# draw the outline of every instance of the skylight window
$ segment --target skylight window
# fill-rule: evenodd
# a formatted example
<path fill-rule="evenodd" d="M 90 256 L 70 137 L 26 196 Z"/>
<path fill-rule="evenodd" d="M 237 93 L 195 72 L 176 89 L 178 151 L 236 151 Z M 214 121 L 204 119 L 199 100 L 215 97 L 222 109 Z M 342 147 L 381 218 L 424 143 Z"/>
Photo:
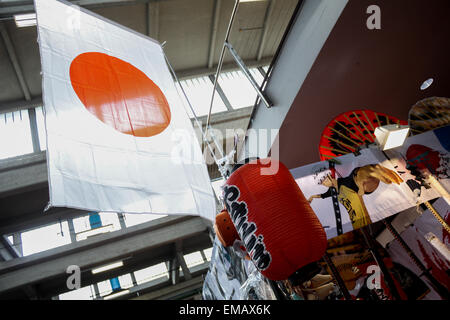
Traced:
<path fill-rule="evenodd" d="M 20 27 L 25 27 L 34 26 L 37 24 L 36 17 L 36 13 L 31 13 L 27 14 L 22 14 L 14 15 L 14 19 L 17 27 L 22 28 Z"/>
<path fill-rule="evenodd" d="M 119 281 L 122 289 L 127 289 L 133 287 L 133 283 L 132 278 L 130 274 L 124 274 L 126 275 L 119 276 Z"/>
<path fill-rule="evenodd" d="M 199 251 L 184 255 L 184 257 L 187 267 L 189 268 L 204 263 L 204 261 Z"/>
<path fill-rule="evenodd" d="M 18 111 L 0 114 L 0 159 L 4 159 L 30 153 L 33 153 L 33 149 L 28 111 L 26 110 L 22 110 Z"/>
<path fill-rule="evenodd" d="M 84 217 L 79 217 L 72 220 L 73 221 L 74 229 L 75 233 L 80 233 L 85 231 L 90 230 L 89 217 L 87 216 L 82 216 Z"/>
<path fill-rule="evenodd" d="M 111 284 L 109 280 L 107 280 L 97 283 L 100 296 L 102 296 L 102 297 L 111 293 L 112 293 L 113 290 L 112 289 Z"/>
<path fill-rule="evenodd" d="M 111 212 L 100 212 L 99 215 L 101 219 L 103 225 L 112 225 L 114 231 L 119 230 L 121 229 L 120 222 L 117 213 Z"/>
<path fill-rule="evenodd" d="M 210 261 L 211 260 L 212 252 L 213 248 L 212 247 L 204 250 L 203 251 L 207 259 L 207 261 Z"/>
<path fill-rule="evenodd" d="M 183 80 L 181 80 L 180 83 L 184 89 L 195 112 L 198 117 L 207 115 L 209 111 L 211 99 L 213 88 L 213 84 L 207 75 L 202 77 Z M 212 111 L 212 113 L 227 111 L 227 109 L 224 103 L 216 91 Z M 186 104 L 188 111 L 189 116 L 193 118 L 194 116 L 191 111 L 187 104 Z"/>
<path fill-rule="evenodd" d="M 57 223 L 43 227 L 38 228 L 28 231 L 21 233 L 22 243 L 23 256 L 27 256 L 36 253 L 48 250 L 65 245 L 71 243 L 71 239 L 70 237 L 68 223 L 65 221 L 61 223 Z"/>
<path fill-rule="evenodd" d="M 223 72 L 219 77 L 219 83 L 224 92 L 228 99 L 232 107 L 235 109 L 246 107 L 253 106 L 255 102 L 257 94 L 255 90 L 243 72 L 239 70 L 240 71 Z M 252 68 L 250 72 L 258 84 L 261 85 L 263 78 L 261 74 L 256 68 Z"/>
<path fill-rule="evenodd" d="M 160 278 L 164 278 L 165 276 L 168 280 L 168 271 L 165 263 L 159 263 L 159 264 L 143 269 L 134 272 L 135 277 L 138 285 L 146 282 Z"/>
<path fill-rule="evenodd" d="M 124 216 L 126 227 L 129 227 L 147 222 L 165 217 L 168 215 L 147 214 L 139 214 L 133 213 L 135 214 L 129 214 L 125 213 Z"/>
<path fill-rule="evenodd" d="M 69 291 L 65 293 L 59 295 L 59 300 L 92 300 L 95 296 L 95 294 L 91 284 L 91 286 L 82 287 L 82 288 L 74 290 Z"/>

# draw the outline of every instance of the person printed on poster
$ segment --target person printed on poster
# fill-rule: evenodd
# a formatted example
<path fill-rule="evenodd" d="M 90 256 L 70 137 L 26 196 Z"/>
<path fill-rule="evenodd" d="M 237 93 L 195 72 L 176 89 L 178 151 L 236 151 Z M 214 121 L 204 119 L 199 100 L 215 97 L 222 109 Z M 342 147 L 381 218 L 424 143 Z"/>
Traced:
<path fill-rule="evenodd" d="M 362 197 L 363 195 L 367 195 L 373 193 L 378 188 L 380 181 L 386 184 L 394 183 L 398 185 L 404 181 L 397 173 L 378 164 L 371 164 L 361 167 L 357 167 L 351 172 L 349 176 L 336 178 L 332 174 L 328 173 L 318 180 L 318 183 L 328 188 L 327 192 L 320 194 L 313 195 L 307 200 L 311 203 L 314 199 L 319 198 L 324 199 L 332 196 L 333 190 L 337 190 L 339 202 L 345 207 L 349 215 L 353 228 L 357 229 L 372 223 Z"/>

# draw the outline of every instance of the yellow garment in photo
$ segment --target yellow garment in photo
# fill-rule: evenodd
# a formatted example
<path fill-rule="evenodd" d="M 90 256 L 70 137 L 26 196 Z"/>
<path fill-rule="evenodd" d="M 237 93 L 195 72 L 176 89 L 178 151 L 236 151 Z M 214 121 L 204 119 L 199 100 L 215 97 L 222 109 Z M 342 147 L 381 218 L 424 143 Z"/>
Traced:
<path fill-rule="evenodd" d="M 357 229 L 372 223 L 364 203 L 362 197 L 356 192 L 346 186 L 342 185 L 339 189 L 338 199 L 346 209 L 349 215 L 350 219 L 352 223 L 353 229 Z"/>

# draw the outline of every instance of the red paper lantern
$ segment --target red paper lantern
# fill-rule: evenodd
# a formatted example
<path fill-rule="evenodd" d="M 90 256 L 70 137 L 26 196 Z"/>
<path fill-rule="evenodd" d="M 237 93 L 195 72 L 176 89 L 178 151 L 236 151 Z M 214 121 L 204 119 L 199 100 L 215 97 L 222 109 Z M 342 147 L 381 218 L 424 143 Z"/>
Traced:
<path fill-rule="evenodd" d="M 326 234 L 320 222 L 288 169 L 279 161 L 266 159 L 251 162 L 239 168 L 229 177 L 224 186 L 224 202 L 230 218 L 236 228 L 238 236 L 242 240 L 249 255 L 256 266 L 265 277 L 274 280 L 282 280 L 286 279 L 302 267 L 319 260 L 325 252 L 327 245 Z M 228 245 L 233 242 L 237 235 L 226 237 L 232 233 L 223 229 L 230 225 L 222 224 L 220 219 L 216 219 L 216 228 Z M 268 171 L 270 167 L 279 169 L 266 176 L 262 174 L 262 170 Z"/>

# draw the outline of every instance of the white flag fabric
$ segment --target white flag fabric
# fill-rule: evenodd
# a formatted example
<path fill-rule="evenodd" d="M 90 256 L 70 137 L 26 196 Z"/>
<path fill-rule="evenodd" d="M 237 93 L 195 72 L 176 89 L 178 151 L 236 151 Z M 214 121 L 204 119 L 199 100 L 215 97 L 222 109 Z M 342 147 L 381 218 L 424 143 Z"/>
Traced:
<path fill-rule="evenodd" d="M 134 213 L 175 214 L 198 215 L 213 220 L 215 216 L 215 200 L 205 164 L 189 118 L 186 114 L 165 60 L 161 45 L 153 40 L 64 1 L 56 0 L 35 0 L 43 80 L 43 96 L 47 137 L 47 154 L 50 194 L 50 206 L 61 206 L 88 210 Z"/>

